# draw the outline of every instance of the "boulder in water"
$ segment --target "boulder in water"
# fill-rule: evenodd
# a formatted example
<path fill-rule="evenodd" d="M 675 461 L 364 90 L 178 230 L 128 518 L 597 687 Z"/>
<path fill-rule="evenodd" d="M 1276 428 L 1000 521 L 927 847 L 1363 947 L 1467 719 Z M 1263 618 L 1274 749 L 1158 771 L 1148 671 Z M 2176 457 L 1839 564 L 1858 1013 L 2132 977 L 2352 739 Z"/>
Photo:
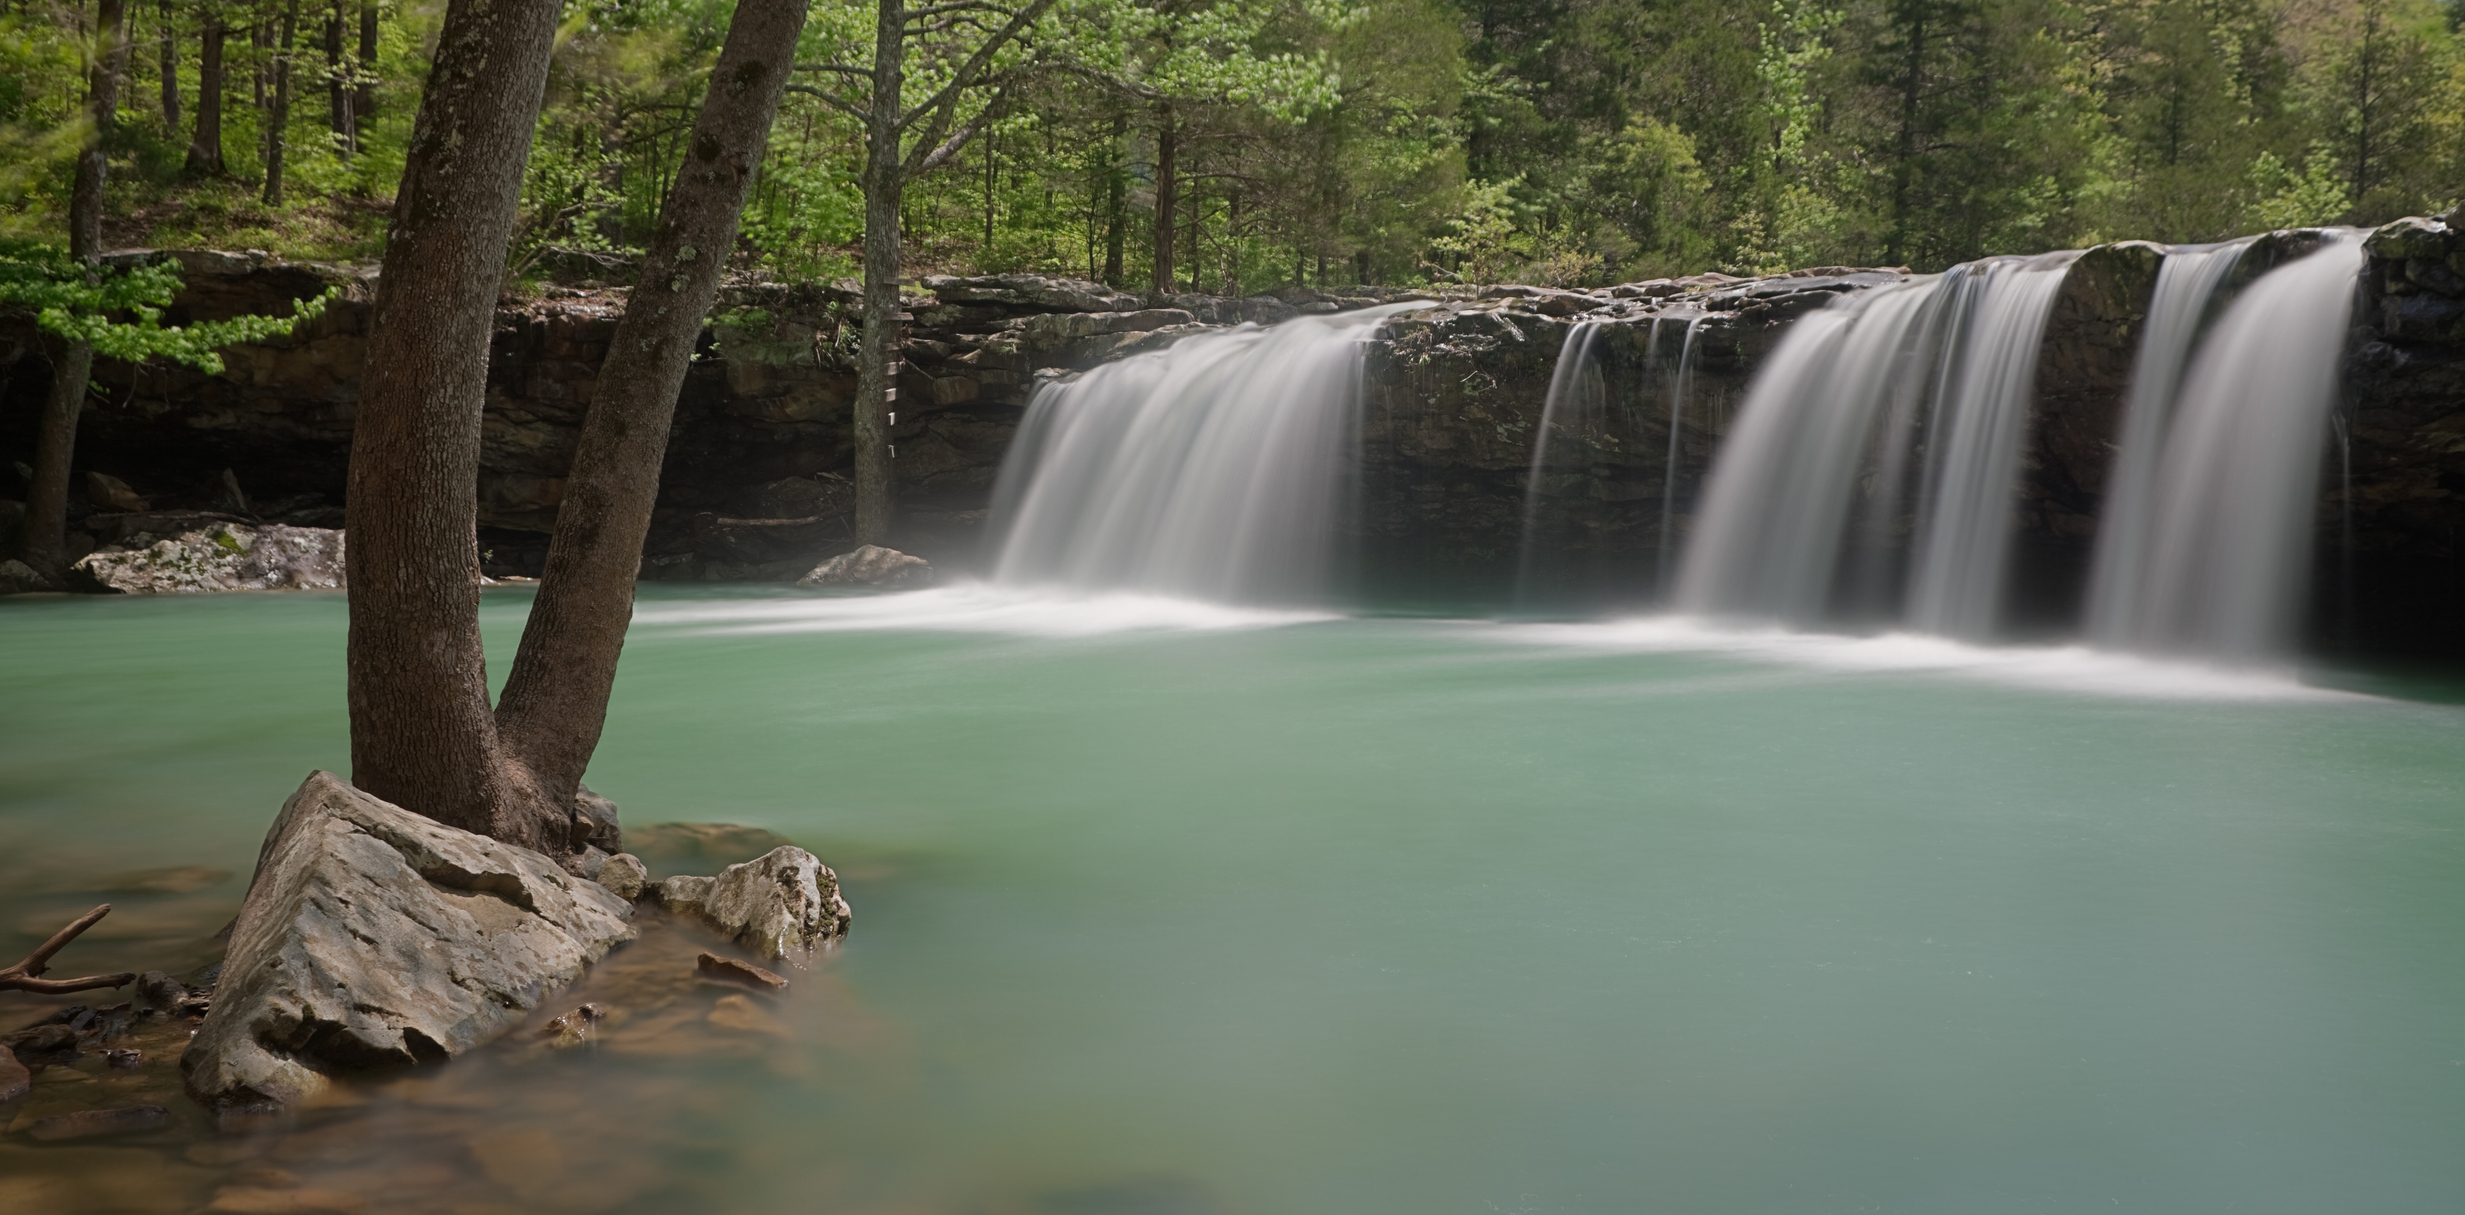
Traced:
<path fill-rule="evenodd" d="M 202 1102 L 225 1108 L 290 1103 L 320 1093 L 334 1074 L 373 1067 L 439 1061 L 468 1050 L 513 1027 L 531 1009 L 633 933 L 630 904 L 596 884 L 568 875 L 546 857 L 395 808 L 320 770 L 286 802 L 263 846 L 254 880 L 234 927 L 212 1009 L 181 1060 L 189 1088 Z"/>
<path fill-rule="evenodd" d="M 11 559 L 0 562 L 0 595 L 12 595 L 52 589 L 38 573 L 21 561 Z"/>
<path fill-rule="evenodd" d="M 699 918 L 745 947 L 769 957 L 784 957 L 833 942 L 847 934 L 852 912 L 839 892 L 836 874 L 807 850 L 787 844 L 751 861 L 729 866 L 716 877 L 680 876 L 668 878 L 657 887 L 657 899 L 666 910 Z"/>
<path fill-rule="evenodd" d="M 922 587 L 931 583 L 931 564 L 920 558 L 877 545 L 865 545 L 821 563 L 797 581 L 796 585 L 806 587 L 868 587 L 891 589 Z"/>
<path fill-rule="evenodd" d="M 275 525 L 259 527 L 235 523 L 219 523 L 173 537 L 154 539 L 142 531 L 129 537 L 133 547 L 100 549 L 78 560 L 69 572 L 72 583 L 85 590 L 107 593 L 153 594 L 292 589 L 341 589 L 346 585 L 343 531 Z"/>
<path fill-rule="evenodd" d="M 637 900 L 651 884 L 646 866 L 638 857 L 628 853 L 619 853 L 606 859 L 595 874 L 591 875 L 595 881 L 619 897 L 628 901 Z"/>

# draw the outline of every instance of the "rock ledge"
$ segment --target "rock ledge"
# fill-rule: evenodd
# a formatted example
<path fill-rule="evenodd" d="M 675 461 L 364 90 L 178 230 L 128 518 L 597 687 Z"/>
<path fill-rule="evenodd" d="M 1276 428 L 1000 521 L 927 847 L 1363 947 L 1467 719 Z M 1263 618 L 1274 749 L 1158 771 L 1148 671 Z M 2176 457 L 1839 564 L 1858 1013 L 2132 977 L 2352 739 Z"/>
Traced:
<path fill-rule="evenodd" d="M 234 926 L 216 1001 L 180 1062 L 192 1095 L 218 1109 L 265 1107 L 314 1097 L 339 1072 L 444 1060 L 497 1036 L 632 934 L 630 904 L 594 883 L 568 875 L 546 857 L 411 814 L 319 770 L 286 803 L 263 844 L 254 880 Z"/>

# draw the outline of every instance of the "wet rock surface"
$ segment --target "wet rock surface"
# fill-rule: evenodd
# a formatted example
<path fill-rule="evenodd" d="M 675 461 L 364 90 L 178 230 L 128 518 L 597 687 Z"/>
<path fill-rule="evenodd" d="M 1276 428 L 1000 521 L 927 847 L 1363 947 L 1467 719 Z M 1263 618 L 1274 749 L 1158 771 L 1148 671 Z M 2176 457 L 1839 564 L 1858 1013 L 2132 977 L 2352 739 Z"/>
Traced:
<path fill-rule="evenodd" d="M 343 589 L 346 585 L 343 531 L 325 529 L 220 522 L 180 534 L 158 537 L 145 530 L 123 530 L 112 544 L 77 560 L 68 572 L 72 585 L 81 590 L 131 594 L 171 594 L 234 591 Z"/>
<path fill-rule="evenodd" d="M 615 944 L 631 937 L 631 905 L 594 883 L 568 875 L 544 857 L 412 815 L 319 771 L 287 802 L 266 840 L 253 884 L 237 918 L 214 1007 L 181 1061 L 189 1087 L 200 1100 L 223 1107 L 280 1105 L 319 1095 L 336 1073 L 439 1060 L 463 1053 L 512 1027 L 548 993 L 570 984 Z"/>
<path fill-rule="evenodd" d="M 911 589 L 931 585 L 933 568 L 923 559 L 881 546 L 865 545 L 825 561 L 797 580 L 797 586 L 828 588 Z"/>
<path fill-rule="evenodd" d="M 694 917 L 763 957 L 800 957 L 842 938 L 848 929 L 852 913 L 838 889 L 837 875 L 810 852 L 785 844 L 753 860 L 729 866 L 715 877 L 681 875 L 668 878 L 655 888 L 658 904 L 672 913 Z"/>
<path fill-rule="evenodd" d="M 2442 217 L 2402 219 L 2378 229 L 2365 243 L 2369 257 L 2348 371 L 2344 433 L 2332 435 L 2320 512 L 2314 633 L 2321 642 L 2384 654 L 2465 657 L 2465 208 Z"/>
<path fill-rule="evenodd" d="M 785 991 L 789 984 L 788 980 L 766 969 L 705 951 L 696 958 L 696 974 L 713 981 L 741 986 L 767 992 Z"/>
<path fill-rule="evenodd" d="M 1550 571 L 1568 585 L 1588 585 L 1613 597 L 1649 595 L 1660 561 L 1664 500 L 1677 508 L 1665 534 L 1682 541 L 1696 495 L 1752 372 L 1795 319 L 1846 294 L 1905 278 L 1899 270 L 1833 268 L 1748 279 L 1711 274 L 1581 292 L 1497 286 L 1394 316 L 1366 346 L 1359 548 L 1373 593 L 1507 601 L 1515 595 L 1527 488 L 1552 376 L 1569 330 L 1585 321 L 1601 326 L 1592 349 L 1605 408 L 1562 419 L 1551 441 L 1536 520 L 1561 567 Z M 1671 389 L 1682 362 L 1690 373 L 1672 436 Z"/>

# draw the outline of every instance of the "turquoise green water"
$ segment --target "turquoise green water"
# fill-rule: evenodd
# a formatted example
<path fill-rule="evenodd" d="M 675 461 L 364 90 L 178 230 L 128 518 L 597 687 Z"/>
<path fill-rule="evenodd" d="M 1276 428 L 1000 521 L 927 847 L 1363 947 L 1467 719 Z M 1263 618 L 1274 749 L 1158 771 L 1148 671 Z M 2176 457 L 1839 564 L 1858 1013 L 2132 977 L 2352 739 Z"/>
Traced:
<path fill-rule="evenodd" d="M 959 591 L 903 600 L 690 599 L 648 589 L 591 781 L 634 821 L 722 820 L 772 827 L 840 866 L 857 919 L 849 944 L 780 1011 L 800 1035 L 765 1067 L 590 1058 L 555 1073 L 605 1105 L 661 1081 L 627 1190 L 570 1209 L 1331 1213 L 1997 1211 L 2448 1212 L 2465 1199 L 2465 710 L 2058 654 L 2006 655 L 1905 643 L 1713 638 L 1659 626 L 1546 628 L 1403 620 L 1258 621 L 1150 606 L 983 608 Z M 237 875 L 196 892 L 132 896 L 62 968 L 155 967 L 229 912 L 271 812 L 311 767 L 346 768 L 339 597 L 287 596 L 0 602 L 1 951 L 12 957 L 93 898 L 80 874 L 204 863 Z M 526 601 L 491 593 L 486 626 L 501 671 Z"/>

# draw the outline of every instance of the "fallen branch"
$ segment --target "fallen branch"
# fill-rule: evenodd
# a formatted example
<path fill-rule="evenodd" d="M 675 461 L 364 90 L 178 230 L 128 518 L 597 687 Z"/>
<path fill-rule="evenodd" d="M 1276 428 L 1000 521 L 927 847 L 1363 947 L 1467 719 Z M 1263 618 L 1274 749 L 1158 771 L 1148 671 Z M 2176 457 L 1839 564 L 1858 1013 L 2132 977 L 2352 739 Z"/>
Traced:
<path fill-rule="evenodd" d="M 134 972 L 66 980 L 46 980 L 41 978 L 51 957 L 110 912 L 112 906 L 105 903 L 65 927 L 18 964 L 0 970 L 0 990 L 16 990 L 44 994 L 63 994 L 99 988 L 117 988 L 132 982 L 136 978 Z"/>

